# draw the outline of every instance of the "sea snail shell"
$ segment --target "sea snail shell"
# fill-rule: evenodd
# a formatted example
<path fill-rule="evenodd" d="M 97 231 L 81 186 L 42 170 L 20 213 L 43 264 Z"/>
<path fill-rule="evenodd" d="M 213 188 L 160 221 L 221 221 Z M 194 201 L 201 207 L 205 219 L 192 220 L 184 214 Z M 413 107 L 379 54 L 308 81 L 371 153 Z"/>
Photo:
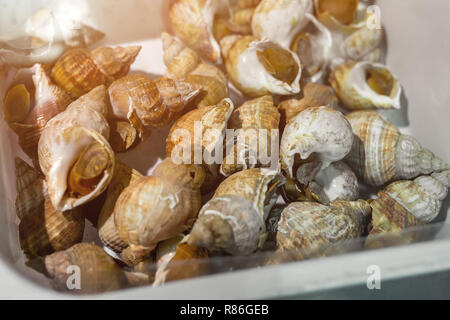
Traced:
<path fill-rule="evenodd" d="M 423 148 L 417 140 L 410 136 L 401 134 L 395 126 L 381 117 L 376 111 L 359 111 L 350 113 L 346 116 L 352 127 L 355 137 L 353 146 L 345 161 L 365 183 L 374 186 L 381 186 L 389 182 L 401 179 L 411 179 L 423 174 L 429 174 L 433 172 L 438 172 L 450 167 L 427 149 Z"/>
<path fill-rule="evenodd" d="M 280 151 L 281 155 L 281 163 L 282 167 L 290 177 L 298 179 L 302 184 L 306 185 L 313 179 L 317 172 L 328 167 L 331 163 L 341 160 L 348 154 L 351 149 L 353 141 L 353 134 L 350 124 L 340 112 L 328 107 L 317 107 L 306 109 L 293 118 L 286 126 L 281 141 Z M 293 167 L 296 166 L 296 155 L 300 156 L 300 164 L 297 169 Z"/>
<path fill-rule="evenodd" d="M 109 134 L 109 126 L 105 116 L 107 112 L 106 99 L 106 91 L 104 85 L 96 88 L 70 105 L 65 112 L 59 114 L 49 121 L 43 131 L 38 146 L 39 161 L 42 171 L 46 177 L 49 195 L 53 205 L 57 210 L 64 211 L 72 209 L 94 199 L 102 193 L 107 187 L 112 178 L 115 165 L 115 156 L 108 142 Z"/>

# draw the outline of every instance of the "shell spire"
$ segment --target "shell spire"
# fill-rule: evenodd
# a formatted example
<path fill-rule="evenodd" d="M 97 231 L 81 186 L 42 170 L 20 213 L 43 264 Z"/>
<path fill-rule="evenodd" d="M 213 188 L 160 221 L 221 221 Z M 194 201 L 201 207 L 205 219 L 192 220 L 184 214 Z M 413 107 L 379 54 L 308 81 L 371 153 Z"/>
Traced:
<path fill-rule="evenodd" d="M 162 36 L 164 56 L 164 61 L 167 68 L 167 76 L 176 80 L 183 80 L 195 86 L 199 86 L 204 91 L 204 95 L 197 103 L 198 107 L 210 106 L 218 103 L 222 100 L 228 97 L 228 80 L 224 73 L 218 68 L 202 61 L 195 51 L 185 46 L 184 42 L 164 32 Z"/>
<path fill-rule="evenodd" d="M 129 46 L 125 47 L 100 47 L 91 51 L 92 57 L 95 62 L 100 68 L 103 73 L 109 78 L 109 82 L 124 76 L 129 72 L 131 64 L 134 62 L 142 47 L 140 46 Z"/>
<path fill-rule="evenodd" d="M 421 175 L 442 171 L 449 168 L 448 164 L 437 157 L 430 151 L 422 147 L 418 141 L 414 138 L 400 133 L 397 127 L 384 119 L 376 111 L 358 111 L 349 114 L 346 116 L 352 127 L 355 137 L 353 146 L 345 161 L 365 183 L 374 186 L 381 186 L 389 182 L 402 179 L 411 179 Z"/>

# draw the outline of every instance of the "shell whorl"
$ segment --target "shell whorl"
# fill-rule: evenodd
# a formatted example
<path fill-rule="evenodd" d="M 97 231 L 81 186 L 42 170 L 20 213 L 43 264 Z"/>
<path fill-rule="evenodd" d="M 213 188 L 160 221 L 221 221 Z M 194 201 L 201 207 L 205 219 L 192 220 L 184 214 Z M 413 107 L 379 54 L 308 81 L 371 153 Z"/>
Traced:
<path fill-rule="evenodd" d="M 219 197 L 215 197 L 206 204 L 199 213 L 199 217 L 188 238 L 188 244 L 197 246 L 204 247 L 211 251 L 224 251 L 235 255 L 244 254 L 249 254 L 256 250 L 260 242 L 261 236 L 266 227 L 263 218 L 252 204 L 244 198 L 234 195 L 226 195 Z"/>
<path fill-rule="evenodd" d="M 386 193 L 406 209 L 418 219 L 423 222 L 430 222 L 438 216 L 442 205 L 442 201 L 446 198 L 450 184 L 450 170 L 446 170 L 439 173 L 435 173 L 430 176 L 421 176 L 412 181 L 398 181 L 389 185 L 384 191 Z"/>
<path fill-rule="evenodd" d="M 346 158 L 346 161 L 359 177 L 363 179 L 365 183 L 374 186 L 381 186 L 390 181 L 402 179 L 409 179 L 414 178 L 422 174 L 429 174 L 433 172 L 438 172 L 448 168 L 448 165 L 438 158 L 431 152 L 423 147 L 412 137 L 400 133 L 397 127 L 385 120 L 376 111 L 358 111 L 347 114 L 347 118 L 352 126 L 355 137 L 352 149 Z"/>

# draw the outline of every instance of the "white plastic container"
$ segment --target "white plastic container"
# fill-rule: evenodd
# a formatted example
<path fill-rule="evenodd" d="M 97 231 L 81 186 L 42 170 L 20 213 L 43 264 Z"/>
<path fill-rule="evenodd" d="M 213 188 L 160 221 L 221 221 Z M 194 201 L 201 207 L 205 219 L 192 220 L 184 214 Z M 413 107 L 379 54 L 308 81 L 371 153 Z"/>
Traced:
<path fill-rule="evenodd" d="M 365 283 L 368 277 L 367 268 L 372 265 L 380 267 L 382 281 L 394 278 L 446 270 L 450 270 L 450 224 L 445 222 L 450 206 L 450 199 L 446 199 L 438 219 L 444 223 L 429 227 L 434 235 L 432 240 L 405 246 L 349 253 L 337 256 L 270 267 L 218 274 L 169 284 L 159 288 L 145 287 L 124 290 L 96 296 L 103 298 L 134 298 L 169 299 L 225 298 L 240 299 L 281 297 L 348 285 Z M 381 11 L 382 22 L 387 31 L 387 63 L 398 77 L 404 89 L 403 109 L 401 115 L 386 114 L 405 133 L 412 134 L 424 145 L 445 161 L 450 162 L 450 89 L 450 43 L 446 40 L 450 32 L 450 26 L 447 20 L 450 13 L 450 2 L 446 0 L 424 1 L 420 0 L 377 1 Z M 166 29 L 164 20 L 169 0 L 141 0 L 27 1 L 0 0 L 0 35 L 4 36 L 5 28 L 14 16 L 19 20 L 25 10 L 32 12 L 42 5 L 64 11 L 105 32 L 107 36 L 102 44 L 112 45 L 123 44 L 141 44 L 143 48 L 131 70 L 153 74 L 163 74 L 162 49 L 159 34 Z M 51 290 L 48 279 L 26 267 L 18 241 L 17 220 L 14 209 L 15 190 L 14 159 L 15 155 L 24 156 L 18 147 L 16 138 L 2 118 L 0 127 L 0 298 L 65 298 L 69 296 Z M 153 133 L 151 139 L 142 146 L 120 158 L 144 173 L 148 173 L 164 154 L 163 142 L 168 128 Z M 0 85 L 0 92 L 3 96 L 4 88 Z"/>

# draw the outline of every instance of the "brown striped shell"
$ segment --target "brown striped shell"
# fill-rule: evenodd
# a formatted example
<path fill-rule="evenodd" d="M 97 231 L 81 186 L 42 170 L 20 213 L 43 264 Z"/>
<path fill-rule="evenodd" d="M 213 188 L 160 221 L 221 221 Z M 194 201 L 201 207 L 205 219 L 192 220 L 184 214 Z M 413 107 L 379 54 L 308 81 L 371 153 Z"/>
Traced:
<path fill-rule="evenodd" d="M 349 114 L 345 117 L 349 120 L 355 135 L 354 143 L 350 152 L 347 156 L 345 160 L 355 173 L 366 183 L 373 186 L 380 186 L 392 181 L 403 179 L 411 179 L 423 174 L 428 174 L 446 169 L 448 165 L 438 158 L 430 151 L 422 147 L 416 139 L 410 136 L 401 134 L 396 126 L 384 119 L 376 111 L 357 111 Z"/>
<path fill-rule="evenodd" d="M 133 74 L 121 78 L 113 82 L 108 90 L 112 109 L 111 114 L 114 118 L 122 120 L 128 120 L 138 133 L 142 139 L 145 135 L 147 130 L 153 128 L 159 128 L 168 124 L 194 100 L 200 92 L 199 88 L 183 81 L 166 78 L 160 78 L 154 81 L 143 75 Z"/>
<path fill-rule="evenodd" d="M 118 47 L 114 48 L 104 47 L 98 48 L 92 51 L 82 48 L 75 48 L 67 50 L 56 62 L 50 73 L 53 80 L 57 85 L 71 95 L 75 99 L 80 97 L 95 88 L 101 85 L 106 85 L 119 78 L 127 74 L 132 63 L 133 63 L 141 48 L 140 46 L 137 47 Z"/>
<path fill-rule="evenodd" d="M 126 254 L 134 257 L 131 253 L 136 252 L 138 256 L 142 258 L 156 247 L 159 242 L 170 238 L 181 233 L 191 227 L 196 218 L 201 205 L 200 188 L 204 180 L 205 174 L 201 166 L 194 165 L 174 164 L 170 159 L 166 159 L 155 168 L 152 176 L 142 178 L 125 188 L 117 200 L 114 211 L 114 221 L 120 238 L 130 246 Z"/>
<path fill-rule="evenodd" d="M 195 109 L 185 114 L 176 121 L 171 128 L 166 141 L 166 153 L 167 157 L 171 157 L 174 161 L 186 163 L 194 163 L 203 164 L 206 172 L 206 180 L 201 191 L 210 192 L 220 181 L 219 164 L 222 159 L 223 155 L 223 142 L 225 135 L 228 121 L 234 109 L 234 105 L 230 99 L 225 99 L 216 105 Z M 197 137 L 201 137 L 201 141 L 196 141 Z"/>
<path fill-rule="evenodd" d="M 46 271 L 49 275 L 55 288 L 61 291 L 72 291 L 75 293 L 81 293 L 86 294 L 99 293 L 116 290 L 126 287 L 128 284 L 124 273 L 111 257 L 99 247 L 91 243 L 81 243 L 75 245 L 64 251 L 54 253 L 45 257 L 45 265 Z M 79 281 L 79 288 L 76 287 L 77 283 L 77 276 Z"/>
<path fill-rule="evenodd" d="M 29 257 L 47 255 L 57 251 L 65 250 L 73 245 L 82 241 L 85 223 L 85 218 L 83 212 L 78 208 L 64 212 L 56 211 L 50 201 L 47 197 L 44 204 L 23 217 L 19 225 L 19 238 L 21 247 L 25 255 Z"/>
<path fill-rule="evenodd" d="M 211 252 L 225 252 L 234 255 L 249 255 L 261 246 L 261 239 L 265 230 L 265 224 L 263 216 L 258 212 L 253 204 L 244 198 L 234 195 L 226 195 L 222 196 L 216 196 L 203 206 L 195 223 L 188 237 L 187 244 L 208 249 Z"/>
<path fill-rule="evenodd" d="M 139 172 L 118 161 L 112 181 L 111 182 L 108 187 L 106 194 L 106 199 L 98 218 L 97 227 L 99 232 L 99 236 L 104 245 L 118 253 L 122 252 L 128 245 L 119 237 L 114 221 L 114 216 L 113 214 L 115 205 L 120 195 L 124 189 L 138 180 L 143 177 Z"/>
<path fill-rule="evenodd" d="M 285 250 L 292 251 L 300 256 L 304 258 L 318 253 L 329 246 L 338 242 L 360 237 L 363 233 L 370 218 L 371 209 L 368 203 L 362 200 L 353 202 L 345 201 L 336 201 L 327 206 L 321 204 L 308 202 L 297 202 L 289 204 L 283 211 L 278 224 L 277 241 L 279 250 Z"/>
<path fill-rule="evenodd" d="M 184 80 L 187 82 L 200 87 L 203 91 L 203 96 L 197 103 L 198 107 L 208 106 L 217 104 L 223 99 L 228 97 L 228 81 L 226 77 L 220 69 L 212 65 L 202 62 L 200 58 L 195 51 L 187 47 L 178 39 L 164 32 L 161 36 L 163 41 L 164 61 L 167 68 L 167 76 L 175 80 Z"/>
<path fill-rule="evenodd" d="M 224 176 L 228 176 L 234 173 L 248 168 L 261 167 L 270 167 L 275 169 L 279 168 L 278 155 L 272 153 L 279 140 L 278 131 L 280 119 L 280 114 L 274 105 L 272 96 L 264 96 L 246 102 L 234 111 L 231 116 L 229 122 L 229 128 L 237 131 L 238 136 L 234 138 L 235 142 L 231 146 L 227 145 L 227 148 L 232 148 L 225 158 L 220 170 Z"/>
<path fill-rule="evenodd" d="M 169 10 L 169 20 L 171 28 L 175 35 L 206 59 L 214 63 L 221 63 L 221 53 L 219 45 L 213 35 L 213 26 L 215 14 L 221 10 L 222 1 L 208 0 L 175 0 L 171 2 Z"/>

